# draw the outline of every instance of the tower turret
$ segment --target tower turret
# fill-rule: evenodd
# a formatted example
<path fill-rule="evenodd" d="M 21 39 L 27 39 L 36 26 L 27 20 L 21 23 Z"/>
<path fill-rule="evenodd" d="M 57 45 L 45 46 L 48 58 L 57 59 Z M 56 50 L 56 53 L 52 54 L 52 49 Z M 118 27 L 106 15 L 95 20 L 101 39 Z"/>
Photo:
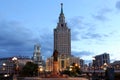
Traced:
<path fill-rule="evenodd" d="M 63 11 L 63 3 L 61 3 L 61 12 L 59 18 L 59 23 L 65 23 L 65 19 Z"/>

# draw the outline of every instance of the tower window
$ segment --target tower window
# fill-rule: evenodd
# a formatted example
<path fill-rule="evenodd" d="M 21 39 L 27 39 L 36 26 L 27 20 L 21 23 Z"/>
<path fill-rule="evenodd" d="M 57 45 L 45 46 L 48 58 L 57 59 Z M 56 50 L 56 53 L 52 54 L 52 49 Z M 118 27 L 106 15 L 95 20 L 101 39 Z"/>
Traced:
<path fill-rule="evenodd" d="M 63 27 L 63 24 L 60 25 Z"/>

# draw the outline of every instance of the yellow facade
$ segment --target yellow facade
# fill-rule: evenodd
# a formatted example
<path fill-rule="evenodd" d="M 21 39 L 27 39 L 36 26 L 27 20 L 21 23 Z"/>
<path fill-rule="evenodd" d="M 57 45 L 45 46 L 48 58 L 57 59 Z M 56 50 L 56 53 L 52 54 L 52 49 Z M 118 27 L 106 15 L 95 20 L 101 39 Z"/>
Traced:
<path fill-rule="evenodd" d="M 69 66 L 73 64 L 71 63 L 75 63 L 79 65 L 80 67 L 80 58 L 79 57 L 67 56 L 63 54 L 61 55 L 59 55 L 58 60 L 58 69 L 59 71 L 63 71 L 66 70 L 67 67 L 71 67 Z M 50 72 L 53 71 L 53 57 L 49 57 L 51 58 L 47 58 L 46 63 L 46 71 Z"/>

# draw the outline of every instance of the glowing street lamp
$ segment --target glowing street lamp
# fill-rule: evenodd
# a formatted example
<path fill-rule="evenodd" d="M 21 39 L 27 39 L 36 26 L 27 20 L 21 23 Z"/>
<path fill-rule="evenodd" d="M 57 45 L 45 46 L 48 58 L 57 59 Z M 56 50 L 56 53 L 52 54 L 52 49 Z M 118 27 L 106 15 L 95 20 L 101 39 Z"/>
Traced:
<path fill-rule="evenodd" d="M 107 63 L 104 63 L 104 68 L 103 68 L 106 72 L 107 68 Z"/>
<path fill-rule="evenodd" d="M 6 66 L 6 63 L 3 63 L 3 66 Z"/>
<path fill-rule="evenodd" d="M 72 71 L 73 66 L 70 66 L 69 69 L 69 71 Z"/>
<path fill-rule="evenodd" d="M 76 62 L 75 64 L 76 68 L 78 65 Z"/>
<path fill-rule="evenodd" d="M 13 57 L 12 59 L 13 61 L 17 61 L 17 57 Z"/>
<path fill-rule="evenodd" d="M 69 71 L 72 71 L 72 68 L 70 68 Z"/>
<path fill-rule="evenodd" d="M 41 66 L 39 70 L 41 73 L 43 70 L 43 68 Z"/>

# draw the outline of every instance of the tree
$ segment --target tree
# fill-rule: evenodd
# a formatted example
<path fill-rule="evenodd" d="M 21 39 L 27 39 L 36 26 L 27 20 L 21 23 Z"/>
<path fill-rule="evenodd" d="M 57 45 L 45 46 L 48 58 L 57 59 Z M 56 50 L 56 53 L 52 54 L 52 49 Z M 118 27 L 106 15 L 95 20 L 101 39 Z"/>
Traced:
<path fill-rule="evenodd" d="M 32 62 L 27 62 L 25 66 L 24 66 L 20 72 L 20 76 L 29 76 L 27 77 L 33 76 L 37 76 L 38 72 L 38 65 Z"/>
<path fill-rule="evenodd" d="M 64 71 L 63 70 L 63 74 L 66 74 L 70 76 L 77 76 L 81 75 L 82 72 L 79 65 L 78 67 L 78 64 L 74 63 L 73 64 L 72 63 L 70 67 L 66 67 L 68 68 Z"/>

